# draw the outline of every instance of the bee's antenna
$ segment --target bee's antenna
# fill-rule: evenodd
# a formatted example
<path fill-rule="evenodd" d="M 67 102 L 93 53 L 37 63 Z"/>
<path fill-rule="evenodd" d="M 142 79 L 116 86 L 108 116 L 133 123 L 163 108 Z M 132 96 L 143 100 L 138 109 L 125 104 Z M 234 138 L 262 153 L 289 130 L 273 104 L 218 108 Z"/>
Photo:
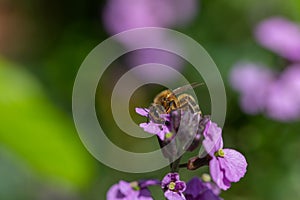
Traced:
<path fill-rule="evenodd" d="M 204 85 L 203 81 L 202 83 L 193 82 L 195 83 L 188 84 L 181 87 L 177 88 L 172 91 L 175 95 L 177 95 L 187 90 L 198 87 L 199 86 Z"/>

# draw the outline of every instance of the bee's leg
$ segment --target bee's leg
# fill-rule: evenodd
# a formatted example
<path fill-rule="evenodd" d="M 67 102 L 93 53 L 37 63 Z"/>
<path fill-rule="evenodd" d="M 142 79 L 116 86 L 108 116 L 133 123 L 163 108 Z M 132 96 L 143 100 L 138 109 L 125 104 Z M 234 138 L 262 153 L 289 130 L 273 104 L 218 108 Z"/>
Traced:
<path fill-rule="evenodd" d="M 174 100 L 170 101 L 168 105 L 168 110 L 167 108 L 166 112 L 169 113 L 173 110 L 177 109 L 177 108 L 176 104 Z"/>

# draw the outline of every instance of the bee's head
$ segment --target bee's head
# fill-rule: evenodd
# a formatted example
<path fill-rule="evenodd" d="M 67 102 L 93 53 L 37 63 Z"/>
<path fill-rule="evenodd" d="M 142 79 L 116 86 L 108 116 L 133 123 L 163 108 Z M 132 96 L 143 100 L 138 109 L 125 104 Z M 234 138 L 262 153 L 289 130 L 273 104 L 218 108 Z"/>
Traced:
<path fill-rule="evenodd" d="M 176 109 L 178 106 L 178 101 L 176 95 L 170 90 L 164 90 L 155 97 L 154 102 L 156 104 L 162 105 L 165 109 L 168 114 L 171 110 L 172 110 Z"/>

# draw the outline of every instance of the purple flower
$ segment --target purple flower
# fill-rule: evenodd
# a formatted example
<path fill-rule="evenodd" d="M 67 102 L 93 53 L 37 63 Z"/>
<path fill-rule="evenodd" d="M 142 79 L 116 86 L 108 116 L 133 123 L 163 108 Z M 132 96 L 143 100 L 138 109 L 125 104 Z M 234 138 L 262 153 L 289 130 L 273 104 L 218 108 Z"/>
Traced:
<path fill-rule="evenodd" d="M 167 134 L 171 132 L 168 126 L 164 124 L 159 124 L 155 123 L 150 120 L 148 123 L 141 123 L 139 126 L 145 130 L 143 131 L 145 131 L 152 134 L 157 135 L 160 139 L 160 140 L 164 141 Z M 141 108 L 136 108 L 136 112 L 142 116 L 148 117 L 149 109 Z"/>
<path fill-rule="evenodd" d="M 295 65 L 288 66 L 284 72 L 282 74 L 280 80 L 281 78 L 281 81 L 285 82 L 285 85 L 290 88 L 293 92 L 298 93 L 300 92 L 300 64 L 293 64 Z M 295 98 L 298 100 L 300 100 L 300 96 L 299 95 L 295 95 Z"/>
<path fill-rule="evenodd" d="M 269 89 L 273 83 L 275 78 L 275 74 L 269 69 L 263 66 L 258 65 L 251 63 L 237 63 L 233 68 L 230 75 L 230 81 L 232 86 L 235 90 L 239 91 L 241 95 L 240 102 L 241 107 L 246 113 L 251 114 L 256 114 L 263 111 L 265 109 L 267 93 Z"/>
<path fill-rule="evenodd" d="M 157 65 L 155 65 L 151 64 L 151 67 L 143 67 L 143 71 L 136 71 L 135 73 L 137 77 L 141 80 L 148 81 L 153 81 L 153 78 L 158 81 L 161 80 L 170 80 L 174 79 L 176 75 L 173 73 L 169 73 L 169 70 L 162 68 L 162 65 L 165 65 L 171 67 L 176 70 L 179 71 L 183 68 L 183 59 L 182 59 L 177 55 L 173 54 L 170 52 L 164 51 L 157 49 L 140 49 L 140 50 L 129 53 L 126 59 L 127 62 L 130 67 L 137 66 L 150 63 L 157 63 Z M 169 42 L 168 40 L 164 40 L 160 43 L 162 44 L 166 44 L 167 47 Z M 153 70 L 155 66 L 157 70 Z M 151 36 L 148 37 L 153 37 L 153 33 Z M 134 44 L 137 41 L 133 41 Z M 157 73 L 158 70 L 160 73 Z"/>
<path fill-rule="evenodd" d="M 269 91 L 266 105 L 266 111 L 269 116 L 274 119 L 282 121 L 286 121 L 295 120 L 300 117 L 300 99 L 299 95 L 300 91 L 300 64 L 297 65 L 289 66 L 281 75 L 278 79 L 272 86 Z"/>
<path fill-rule="evenodd" d="M 200 178 L 196 177 L 192 178 L 187 184 L 187 187 L 185 192 L 185 196 L 187 200 L 221 200 L 217 193 L 216 195 L 214 192 L 211 188 L 212 187 L 210 183 L 206 183 L 201 180 Z"/>
<path fill-rule="evenodd" d="M 296 64 L 289 66 L 275 79 L 275 73 L 265 67 L 261 67 L 250 63 L 246 63 L 242 64 L 237 64 L 233 69 L 231 73 L 231 81 L 232 87 L 239 91 L 241 93 L 241 97 L 240 101 L 242 109 L 249 114 L 256 114 L 260 112 L 264 112 L 271 118 L 281 121 L 288 121 L 300 118 L 300 98 L 298 94 L 300 93 L 300 65 Z"/>
<path fill-rule="evenodd" d="M 188 22 L 192 18 L 193 18 L 197 10 L 197 0 L 187 0 L 183 2 L 182 0 L 150 0 L 131 0 L 127 1 L 121 0 L 110 0 L 107 5 L 104 9 L 103 21 L 106 28 L 111 34 L 115 34 L 120 32 L 134 28 L 151 27 L 168 27 L 173 26 L 177 24 L 182 24 Z"/>
<path fill-rule="evenodd" d="M 186 186 L 185 182 L 179 180 L 179 174 L 177 173 L 168 173 L 163 179 L 161 185 L 161 186 L 164 191 L 164 196 L 169 200 L 184 200 L 186 199 L 183 194 L 186 188 Z"/>
<path fill-rule="evenodd" d="M 202 177 L 201 177 L 205 185 L 211 190 L 212 190 L 213 193 L 218 196 L 219 194 L 220 196 L 221 190 L 214 182 L 211 182 L 211 176 L 208 174 L 202 174 Z"/>
<path fill-rule="evenodd" d="M 107 200 L 154 200 L 152 199 L 150 191 L 146 188 L 149 186 L 154 185 L 158 185 L 160 182 L 157 180 L 149 180 L 129 183 L 121 180 L 119 183 L 112 186 L 107 193 Z"/>
<path fill-rule="evenodd" d="M 211 157 L 211 159 L 209 163 L 210 171 L 212 178 L 219 188 L 226 190 L 231 186 L 231 182 L 237 182 L 244 176 L 246 172 L 247 164 L 245 157 L 240 153 L 235 150 L 231 149 L 223 149 L 222 129 L 217 126 L 218 125 L 213 122 L 212 121 L 207 131 L 204 135 L 205 139 L 204 138 L 203 144 L 205 149 Z"/>
<path fill-rule="evenodd" d="M 265 47 L 282 56 L 283 57 L 292 61 L 300 61 L 300 27 L 299 25 L 280 17 L 274 17 L 263 21 L 257 26 L 255 31 L 255 35 L 259 43 Z"/>
<path fill-rule="evenodd" d="M 135 28 L 152 27 L 171 27 L 185 24 L 191 20 L 196 15 L 198 8 L 198 0 L 192 0 L 130 0 L 126 1 L 122 0 L 109 0 L 103 12 L 103 23 L 107 31 L 112 35 Z M 181 70 L 183 61 L 180 57 L 169 52 L 164 52 L 157 49 L 140 49 L 140 50 L 132 52 L 126 56 L 129 66 L 135 66 L 147 63 L 157 63 L 169 66 L 177 70 Z M 126 47 L 136 47 L 142 40 L 144 42 L 146 37 L 150 44 L 158 43 L 169 47 L 181 49 L 181 46 L 175 41 L 170 41 L 170 37 L 162 32 L 155 32 L 151 31 L 143 33 L 142 35 L 131 32 L 132 37 L 123 37 L 120 35 L 116 38 L 120 43 Z M 174 73 L 164 72 L 160 65 L 156 68 L 162 73 L 154 73 L 155 70 L 149 68 L 141 72 L 135 72 L 138 78 L 145 80 L 149 80 L 153 81 L 154 76 L 158 82 L 165 80 L 171 80 L 176 78 Z"/>

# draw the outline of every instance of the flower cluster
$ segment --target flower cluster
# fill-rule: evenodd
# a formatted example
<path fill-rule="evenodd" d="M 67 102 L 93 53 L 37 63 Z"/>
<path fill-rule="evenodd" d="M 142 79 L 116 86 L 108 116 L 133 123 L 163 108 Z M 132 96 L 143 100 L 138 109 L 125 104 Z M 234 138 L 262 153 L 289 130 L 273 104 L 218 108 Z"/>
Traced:
<path fill-rule="evenodd" d="M 242 109 L 249 114 L 253 114 L 264 113 L 271 118 L 281 121 L 288 121 L 300 119 L 300 99 L 298 94 L 300 93 L 300 25 L 279 17 L 273 17 L 275 18 L 268 19 L 260 23 L 255 30 L 255 35 L 258 42 L 264 47 L 272 51 L 285 60 L 285 64 L 284 68 L 281 72 L 273 70 L 260 64 L 245 62 L 241 62 L 235 65 L 232 70 L 230 79 L 233 88 L 241 94 L 240 103 Z"/>
<path fill-rule="evenodd" d="M 167 114 L 160 114 L 160 120 L 155 120 L 151 118 L 149 113 L 151 109 L 143 108 L 136 108 L 136 112 L 141 115 L 148 118 L 147 123 L 141 123 L 139 126 L 149 133 L 157 136 L 164 156 L 169 159 L 171 163 L 170 168 L 170 172 L 164 177 L 160 183 L 163 192 L 166 199 L 171 200 L 221 200 L 220 196 L 220 190 L 226 190 L 230 187 L 232 182 L 237 182 L 246 174 L 247 163 L 245 157 L 236 150 L 223 148 L 222 129 L 207 116 L 204 116 L 200 113 L 194 113 L 188 110 L 184 110 L 180 109 L 174 110 Z M 153 185 L 158 184 L 158 182 L 153 180 L 148 180 L 147 184 L 141 184 L 141 182 L 133 182 L 134 184 L 121 181 L 109 190 L 107 198 L 111 200 L 124 199 L 152 199 L 147 187 Z M 187 182 L 180 180 L 179 169 L 184 167 L 188 170 L 195 170 L 208 164 L 210 171 L 210 175 L 204 174 L 201 179 L 196 176 Z M 206 152 L 190 159 L 188 163 L 180 163 L 181 155 L 187 151 L 194 151 L 202 144 Z M 180 149 L 184 149 L 183 153 Z"/>
<path fill-rule="evenodd" d="M 129 183 L 121 180 L 119 183 L 112 186 L 107 193 L 107 200 L 140 200 L 152 200 L 151 194 L 149 190 L 148 189 L 149 186 L 158 185 L 160 184 L 160 181 L 156 180 L 149 180 Z"/>
<path fill-rule="evenodd" d="M 151 27 L 168 28 L 185 25 L 191 21 L 197 14 L 199 1 L 195 0 L 130 0 L 126 1 L 122 0 L 108 0 L 106 5 L 103 9 L 103 17 L 102 15 L 103 24 L 107 32 L 112 35 L 125 31 L 137 28 Z M 169 66 L 178 70 L 182 69 L 184 60 L 178 56 L 170 52 L 157 49 L 146 48 L 128 53 L 125 57 L 124 62 L 129 66 L 136 66 L 149 63 L 157 63 Z M 115 37 L 121 45 L 127 48 L 134 46 L 141 41 L 147 40 L 154 41 L 159 41 L 159 43 L 165 46 L 171 46 L 175 48 L 181 48 L 177 41 L 172 40 L 163 32 L 146 32 L 141 36 L 130 38 Z M 170 73 L 155 73 L 154 75 L 152 69 L 147 69 L 146 66 L 142 73 L 137 71 L 137 77 L 147 81 L 152 73 L 158 80 L 167 80 L 175 77 Z"/>
<path fill-rule="evenodd" d="M 184 24 L 191 20 L 195 15 L 197 11 L 197 7 L 198 1 L 194 0 L 188 0 L 184 1 L 178 0 L 163 0 L 165 1 L 157 0 L 132 0 L 128 1 L 120 0 L 109 0 L 104 10 L 103 21 L 106 28 L 111 34 L 115 34 L 124 31 L 135 28 L 152 27 L 172 27 L 178 25 Z"/>

